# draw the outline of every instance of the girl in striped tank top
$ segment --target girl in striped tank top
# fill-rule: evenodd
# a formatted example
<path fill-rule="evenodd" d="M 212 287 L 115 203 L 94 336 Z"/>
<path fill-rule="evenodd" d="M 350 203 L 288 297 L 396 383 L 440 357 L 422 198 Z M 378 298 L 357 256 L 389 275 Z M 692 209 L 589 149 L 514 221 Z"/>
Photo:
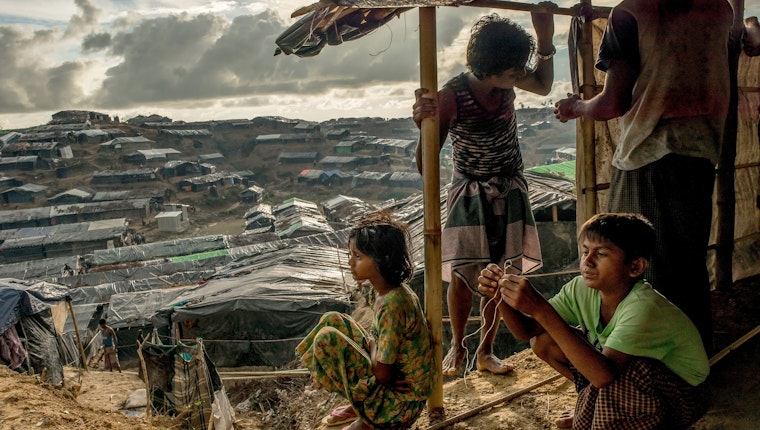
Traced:
<path fill-rule="evenodd" d="M 474 292 L 480 297 L 480 310 L 484 323 L 480 332 L 481 340 L 476 355 L 477 370 L 501 374 L 511 371 L 512 367 L 493 355 L 493 344 L 500 316 L 494 302 L 489 302 L 477 289 L 479 273 L 491 262 L 503 266 L 507 260 L 516 272 L 525 274 L 542 266 L 540 247 L 528 196 L 527 183 L 523 176 L 523 164 L 518 143 L 514 103 L 514 87 L 542 95 L 550 93 L 553 79 L 554 29 L 552 10 L 557 6 L 550 2 L 541 2 L 545 12 L 531 14 L 536 35 L 535 39 L 516 23 L 494 14 L 480 18 L 473 27 L 467 50 L 467 64 L 468 70 L 447 82 L 434 98 L 423 97 L 427 89 L 416 89 L 413 116 L 418 128 L 423 118 L 439 115 L 440 125 L 439 151 L 450 134 L 453 146 L 454 171 L 447 198 L 447 218 L 442 233 L 443 280 L 448 282 L 447 301 L 452 330 L 451 346 L 443 361 L 443 375 L 457 375 L 467 354 L 463 343 Z M 417 168 L 422 172 L 421 145 L 417 145 Z"/>

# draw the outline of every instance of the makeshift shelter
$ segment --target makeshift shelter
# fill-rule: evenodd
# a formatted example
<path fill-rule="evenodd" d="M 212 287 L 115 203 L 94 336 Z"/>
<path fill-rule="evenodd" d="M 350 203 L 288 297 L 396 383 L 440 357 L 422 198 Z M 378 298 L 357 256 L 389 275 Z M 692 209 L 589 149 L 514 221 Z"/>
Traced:
<path fill-rule="evenodd" d="M 55 205 L 66 204 L 84 203 L 89 201 L 94 197 L 94 193 L 80 189 L 75 188 L 59 193 L 52 197 L 47 199 L 48 203 Z"/>
<path fill-rule="evenodd" d="M 241 202 L 248 203 L 258 203 L 261 199 L 265 193 L 265 191 L 263 188 L 256 185 L 253 185 L 245 189 L 240 192 L 240 196 Z"/>
<path fill-rule="evenodd" d="M 180 416 L 184 429 L 208 429 L 225 430 L 234 428 L 234 411 L 227 397 L 220 377 L 213 363 L 206 353 L 202 340 L 179 342 L 175 345 L 163 345 L 154 336 L 154 340 L 144 342 L 140 347 L 141 362 L 144 367 L 144 374 L 147 388 L 148 406 L 153 414 Z"/>
<path fill-rule="evenodd" d="M 278 157 L 278 162 L 283 164 L 304 163 L 316 163 L 318 155 L 318 152 L 281 152 Z"/>
<path fill-rule="evenodd" d="M 3 202 L 10 204 L 29 203 L 36 203 L 44 200 L 46 196 L 45 191 L 49 188 L 46 186 L 29 183 L 1 192 Z"/>
<path fill-rule="evenodd" d="M 182 229 L 183 213 L 182 211 L 168 211 L 159 213 L 154 217 L 157 222 L 159 232 L 160 231 L 164 231 L 177 232 Z"/>
<path fill-rule="evenodd" d="M 472 6 L 526 11 L 540 11 L 571 16 L 570 45 L 570 59 L 575 91 L 588 100 L 603 88 L 596 84 L 603 82 L 603 74 L 593 67 L 609 8 L 592 7 L 591 2 L 584 0 L 579 7 L 546 9 L 541 5 L 495 0 L 421 0 L 415 1 L 333 0 L 315 3 L 297 10 L 292 16 L 302 18 L 277 38 L 275 55 L 282 53 L 305 57 L 317 55 L 327 44 L 337 45 L 370 33 L 394 17 L 413 7 L 419 7 L 421 87 L 429 90 L 428 97 L 434 97 L 438 89 L 436 70 L 436 35 L 435 6 Z M 736 280 L 759 273 L 760 268 L 756 263 L 760 240 L 760 214 L 757 210 L 760 164 L 757 151 L 748 149 L 759 147 L 756 138 L 758 79 L 758 58 L 749 59 L 738 53 L 739 37 L 734 37 L 732 72 L 743 71 L 737 87 L 745 86 L 740 98 L 734 86 L 733 97 L 733 115 L 728 121 L 716 183 L 717 187 L 713 232 L 715 264 L 708 264 L 715 274 L 715 284 L 727 288 Z M 609 181 L 609 168 L 615 139 L 619 132 L 616 122 L 596 123 L 582 118 L 577 122 L 578 192 L 578 221 L 582 222 L 606 207 L 605 189 Z M 440 250 L 439 139 L 437 118 L 422 120 L 420 144 L 422 149 L 425 218 L 425 303 L 438 305 L 441 295 Z M 440 308 L 426 308 L 434 338 L 434 357 L 440 362 Z M 437 374 L 428 404 L 431 409 L 442 408 L 441 375 Z M 741 26 L 744 0 L 733 0 L 737 26 Z M 746 149 L 736 148 L 737 136 Z M 734 36 L 741 34 L 735 27 Z M 742 219 L 738 228 L 733 227 Z"/>
<path fill-rule="evenodd" d="M 99 144 L 99 149 L 107 149 L 131 152 L 141 149 L 150 149 L 155 142 L 152 140 L 142 136 L 132 136 L 128 137 L 118 137 L 108 141 Z"/>
<path fill-rule="evenodd" d="M 31 374 L 45 374 L 45 381 L 60 386 L 63 382 L 63 367 L 61 355 L 61 340 L 57 326 L 61 329 L 66 317 L 65 303 L 68 292 L 67 288 L 44 282 L 31 283 L 9 278 L 0 279 L 0 341 L 4 346 L 1 360 L 15 369 L 26 371 Z M 5 355 L 7 345 L 9 354 Z"/>
<path fill-rule="evenodd" d="M 350 304 L 345 281 L 350 278 L 346 272 L 348 257 L 345 250 L 315 245 L 299 245 L 276 242 L 239 250 L 237 259 L 219 271 L 216 277 L 200 285 L 187 288 L 171 302 L 164 303 L 151 319 L 154 327 L 172 327 L 181 339 L 203 338 L 210 356 L 218 366 L 262 365 L 279 366 L 292 361 L 295 346 L 316 324 L 323 313 L 330 310 L 348 313 Z M 140 314 L 147 315 L 152 312 L 140 308 Z M 139 309 L 133 305 L 129 309 Z M 129 317 L 122 312 L 122 317 Z"/>
<path fill-rule="evenodd" d="M 3 157 L 0 157 L 0 171 L 11 171 L 15 170 L 28 171 L 32 171 L 38 168 L 42 168 L 45 163 L 38 156 L 34 155 L 34 156 Z"/>

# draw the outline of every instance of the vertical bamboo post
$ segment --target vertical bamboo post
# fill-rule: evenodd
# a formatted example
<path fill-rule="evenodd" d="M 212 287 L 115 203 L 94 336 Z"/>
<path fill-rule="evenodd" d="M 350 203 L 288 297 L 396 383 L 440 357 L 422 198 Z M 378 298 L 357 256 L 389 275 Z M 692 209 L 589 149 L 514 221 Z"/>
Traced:
<path fill-rule="evenodd" d="M 725 290 L 732 288 L 733 282 L 732 263 L 733 259 L 735 228 L 735 166 L 738 125 L 738 65 L 741 48 L 740 40 L 743 28 L 744 0 L 731 0 L 734 11 L 734 20 L 731 32 L 732 36 L 728 49 L 729 55 L 730 89 L 730 101 L 719 158 L 716 181 L 716 216 L 717 220 L 715 266 L 716 289 Z"/>
<path fill-rule="evenodd" d="M 579 209 L 576 216 L 578 227 L 597 212 L 596 175 L 595 130 L 595 121 L 586 117 L 580 117 L 579 122 L 579 136 L 581 140 L 580 150 L 582 162 L 575 167 L 582 170 L 577 177 L 583 181 L 580 190 L 583 196 L 578 196 Z M 581 41 L 579 45 L 581 70 L 580 69 L 581 93 L 583 100 L 589 100 L 595 96 L 596 83 L 594 73 L 593 39 L 592 34 L 593 26 L 590 12 L 583 21 Z M 581 0 L 582 9 L 592 10 L 591 0 Z"/>
<path fill-rule="evenodd" d="M 440 192 L 439 139 L 439 121 L 437 117 L 424 119 L 421 124 L 421 131 L 423 186 L 424 220 L 424 249 L 425 265 L 424 270 L 425 308 L 429 325 L 432 332 L 434 367 L 433 391 L 427 402 L 428 410 L 431 415 L 439 415 L 443 413 L 442 355 L 442 304 Z M 435 7 L 424 7 L 419 9 L 420 35 L 420 73 L 421 87 L 429 90 L 426 96 L 437 97 L 438 86 L 437 80 L 436 27 Z"/>
<path fill-rule="evenodd" d="M 82 343 L 77 323 L 71 302 L 71 299 L 68 295 L 66 298 L 67 305 L 72 321 L 74 328 L 77 341 L 78 348 L 81 356 L 82 366 L 85 371 L 88 371 L 86 358 L 84 349 Z"/>
<path fill-rule="evenodd" d="M 152 411 L 152 395 L 144 357 L 142 350 L 143 344 L 147 341 L 147 337 L 142 343 L 138 342 L 138 346 L 137 351 L 142 371 L 146 386 L 146 420 L 149 429 L 152 428 L 151 419 Z"/>
<path fill-rule="evenodd" d="M 19 325 L 21 329 L 21 334 L 23 338 L 25 348 L 27 353 L 26 353 L 27 375 L 34 375 L 35 373 L 30 360 L 30 351 L 28 339 L 24 326 L 23 321 L 19 320 Z"/>

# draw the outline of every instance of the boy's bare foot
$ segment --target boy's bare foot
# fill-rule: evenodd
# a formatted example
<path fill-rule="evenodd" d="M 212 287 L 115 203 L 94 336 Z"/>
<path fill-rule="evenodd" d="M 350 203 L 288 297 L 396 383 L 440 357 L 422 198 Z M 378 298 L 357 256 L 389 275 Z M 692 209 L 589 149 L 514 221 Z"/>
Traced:
<path fill-rule="evenodd" d="M 515 369 L 514 367 L 504 362 L 498 358 L 493 354 L 478 354 L 477 361 L 477 370 L 482 372 L 486 371 L 496 375 L 500 375 L 508 373 Z"/>
<path fill-rule="evenodd" d="M 568 409 L 560 414 L 560 416 L 554 421 L 555 425 L 559 428 L 566 429 L 570 429 L 573 425 L 574 413 L 574 409 Z"/>
<path fill-rule="evenodd" d="M 466 352 L 463 348 L 452 346 L 442 361 L 442 374 L 445 376 L 453 376 L 457 375 L 464 361 Z"/>

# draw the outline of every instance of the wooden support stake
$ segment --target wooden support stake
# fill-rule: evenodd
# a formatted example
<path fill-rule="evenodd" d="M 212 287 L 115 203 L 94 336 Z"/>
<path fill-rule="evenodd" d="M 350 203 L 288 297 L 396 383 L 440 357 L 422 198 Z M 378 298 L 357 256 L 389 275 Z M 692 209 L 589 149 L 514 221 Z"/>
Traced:
<path fill-rule="evenodd" d="M 85 371 L 88 371 L 87 362 L 85 353 L 78 328 L 76 319 L 70 297 L 66 298 L 67 305 L 72 321 L 74 328 L 77 341 L 78 348 L 81 356 L 82 366 Z"/>
<path fill-rule="evenodd" d="M 441 248 L 440 176 L 439 149 L 439 120 L 437 116 L 433 118 L 426 118 L 422 120 L 420 143 L 422 147 L 423 195 L 424 211 L 424 253 L 425 257 L 424 278 L 424 299 L 426 316 L 431 332 L 434 365 L 433 386 L 432 392 L 427 401 L 428 412 L 432 416 L 443 415 L 443 380 L 441 372 L 442 364 L 442 299 Z M 420 34 L 420 75 L 421 87 L 429 90 L 426 97 L 437 97 L 438 88 L 437 79 L 436 28 L 436 12 L 434 7 L 424 7 L 419 9 Z"/>
<path fill-rule="evenodd" d="M 144 358 L 141 348 L 142 348 L 142 343 L 139 343 L 138 346 L 137 351 L 145 381 L 146 389 L 146 421 L 148 425 L 149 429 L 152 428 L 151 421 L 152 397 L 152 394 L 150 389 L 150 385 Z M 143 343 L 146 341 L 144 339 Z"/>
<path fill-rule="evenodd" d="M 581 143 L 577 146 L 582 156 L 582 163 L 575 169 L 582 169 L 582 173 L 577 177 L 582 178 L 584 193 L 578 196 L 578 207 L 582 209 L 576 216 L 577 222 L 579 227 L 587 220 L 597 213 L 596 174 L 595 120 L 587 117 L 581 117 L 578 124 Z M 579 44 L 581 71 L 580 69 L 581 89 L 582 100 L 588 100 L 596 95 L 594 88 L 596 84 L 594 73 L 593 36 L 593 25 L 591 21 L 582 22 L 581 40 Z M 582 0 L 581 4 L 591 6 L 591 0 Z"/>

